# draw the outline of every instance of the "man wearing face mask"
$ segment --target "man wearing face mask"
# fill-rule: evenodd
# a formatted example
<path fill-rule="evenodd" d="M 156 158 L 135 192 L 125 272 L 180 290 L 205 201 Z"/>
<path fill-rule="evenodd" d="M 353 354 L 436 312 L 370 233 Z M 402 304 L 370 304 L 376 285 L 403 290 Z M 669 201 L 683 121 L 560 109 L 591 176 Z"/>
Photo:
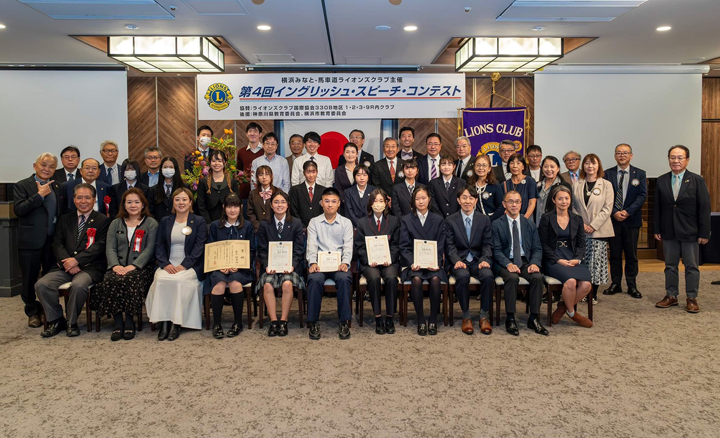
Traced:
<path fill-rule="evenodd" d="M 197 143 L 196 150 L 202 153 L 203 157 L 209 165 L 209 155 L 210 149 L 209 144 L 212 140 L 214 133 L 212 129 L 208 125 L 203 125 L 198 128 L 197 133 Z M 192 169 L 195 160 L 192 157 L 191 152 L 185 155 L 184 166 L 184 170 Z"/>
<path fill-rule="evenodd" d="M 86 183 L 92 186 L 96 189 L 97 200 L 93 209 L 106 216 L 112 211 L 114 200 L 111 188 L 109 185 L 98 179 L 100 166 L 97 160 L 92 158 L 88 158 L 82 161 L 80 173 L 83 177 L 70 182 L 66 183 L 61 186 L 64 192 L 63 213 L 75 211 L 76 206 L 73 200 L 73 192 L 75 187 L 81 183 Z M 110 198 L 109 208 L 105 201 L 106 196 Z"/>

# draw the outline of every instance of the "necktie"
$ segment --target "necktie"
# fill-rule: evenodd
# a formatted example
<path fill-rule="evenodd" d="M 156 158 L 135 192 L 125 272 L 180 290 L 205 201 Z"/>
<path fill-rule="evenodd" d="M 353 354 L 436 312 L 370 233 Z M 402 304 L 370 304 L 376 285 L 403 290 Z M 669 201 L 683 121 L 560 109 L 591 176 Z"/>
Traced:
<path fill-rule="evenodd" d="M 517 267 L 521 267 L 522 265 L 521 253 L 520 238 L 519 232 L 517 224 L 517 220 L 513 220 L 512 232 L 513 244 L 513 262 Z"/>
<path fill-rule="evenodd" d="M 571 174 L 571 180 L 572 182 L 576 182 L 577 180 L 577 174 L 573 172 L 569 173 Z"/>
<path fill-rule="evenodd" d="M 680 187 L 680 179 L 678 175 L 673 174 L 673 182 L 672 187 L 674 199 L 677 200 L 678 195 Z"/>
<path fill-rule="evenodd" d="M 435 165 L 435 163 L 436 159 L 431 159 L 432 163 L 431 168 L 431 179 L 433 179 L 437 178 L 437 169 Z"/>
<path fill-rule="evenodd" d="M 314 162 L 315 161 L 315 157 L 313 156 L 312 155 L 309 159 Z"/>
<path fill-rule="evenodd" d="M 283 224 L 281 220 L 279 223 L 278 221 L 278 229 L 277 227 L 278 233 L 278 237 L 282 237 L 281 236 L 283 229 Z"/>
<path fill-rule="evenodd" d="M 620 180 L 618 184 L 618 189 L 615 194 L 614 206 L 618 211 L 622 210 L 623 204 L 623 193 L 624 181 L 624 177 L 627 172 L 623 170 L 620 170 Z"/>
<path fill-rule="evenodd" d="M 408 187 L 410 194 L 412 194 L 414 189 L 414 185 L 410 185 L 412 186 L 408 186 Z"/>
<path fill-rule="evenodd" d="M 112 178 L 113 171 L 114 169 L 110 167 L 110 168 L 107 169 L 107 180 L 108 184 L 113 185 L 113 176 Z"/>
<path fill-rule="evenodd" d="M 165 193 L 167 198 L 170 198 L 172 194 L 172 186 L 166 184 L 165 187 Z"/>
<path fill-rule="evenodd" d="M 378 218 L 377 222 L 378 232 L 380 232 L 381 226 L 381 222 Z"/>
<path fill-rule="evenodd" d="M 470 243 L 471 233 L 471 219 L 466 217 L 465 222 L 465 228 L 468 241 L 468 243 Z M 473 256 L 470 250 L 468 253 L 465 260 L 469 262 L 473 260 Z"/>
<path fill-rule="evenodd" d="M 445 187 L 446 191 L 448 191 L 450 186 L 450 183 L 449 182 L 445 182 Z"/>
<path fill-rule="evenodd" d="M 308 192 L 309 190 L 309 198 L 312 203 L 313 199 L 313 187 L 309 187 Z"/>
<path fill-rule="evenodd" d="M 393 161 L 390 161 L 390 175 L 393 182 L 395 181 L 396 173 Z"/>
<path fill-rule="evenodd" d="M 463 161 L 464 160 L 459 159 L 458 162 L 456 175 L 458 178 L 462 177 Z"/>
<path fill-rule="evenodd" d="M 77 238 L 78 242 L 80 240 L 82 235 L 83 229 L 85 225 L 86 220 L 85 215 L 80 215 L 78 227 L 77 232 Z"/>
<path fill-rule="evenodd" d="M 73 181 L 74 179 L 74 173 L 68 173 L 67 176 L 68 177 L 67 180 L 69 181 Z"/>

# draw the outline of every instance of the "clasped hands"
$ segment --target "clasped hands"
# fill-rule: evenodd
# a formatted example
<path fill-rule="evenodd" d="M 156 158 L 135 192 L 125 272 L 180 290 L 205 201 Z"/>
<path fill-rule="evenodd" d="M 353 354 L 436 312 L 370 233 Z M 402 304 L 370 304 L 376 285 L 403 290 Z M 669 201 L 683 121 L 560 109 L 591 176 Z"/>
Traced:
<path fill-rule="evenodd" d="M 454 266 L 454 270 L 461 269 L 467 269 L 467 264 L 461 261 L 458 261 Z M 481 269 L 486 268 L 490 268 L 490 264 L 484 261 L 482 261 L 482 262 L 478 264 L 478 268 Z"/>
<path fill-rule="evenodd" d="M 512 273 L 521 273 L 521 269 L 516 265 L 512 263 L 509 263 L 506 267 L 507 270 Z M 528 267 L 528 273 L 533 274 L 531 273 L 536 273 L 540 272 L 539 268 L 538 266 L 534 264 L 530 264 Z"/>

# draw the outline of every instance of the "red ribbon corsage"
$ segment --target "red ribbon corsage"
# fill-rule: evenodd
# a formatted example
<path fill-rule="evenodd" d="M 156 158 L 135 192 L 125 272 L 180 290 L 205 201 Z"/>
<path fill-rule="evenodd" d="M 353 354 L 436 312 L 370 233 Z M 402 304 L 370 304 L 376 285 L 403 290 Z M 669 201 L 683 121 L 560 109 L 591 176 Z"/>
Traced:
<path fill-rule="evenodd" d="M 88 249 L 94 242 L 94 241 L 96 234 L 96 229 L 94 228 L 88 228 L 86 232 L 88 237 L 85 250 L 86 249 Z"/>
<path fill-rule="evenodd" d="M 103 199 L 106 209 L 106 214 L 109 218 L 110 205 L 111 201 L 112 200 L 110 196 L 105 196 Z"/>
<path fill-rule="evenodd" d="M 145 234 L 145 230 L 136 230 L 135 232 L 135 236 L 133 248 L 133 251 L 137 252 L 141 252 L 142 242 Z"/>

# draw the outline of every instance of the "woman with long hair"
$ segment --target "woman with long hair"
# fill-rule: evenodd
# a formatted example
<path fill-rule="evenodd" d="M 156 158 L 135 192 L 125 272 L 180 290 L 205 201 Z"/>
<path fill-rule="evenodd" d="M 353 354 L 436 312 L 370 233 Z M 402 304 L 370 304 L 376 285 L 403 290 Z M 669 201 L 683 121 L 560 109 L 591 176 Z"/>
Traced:
<path fill-rule="evenodd" d="M 187 188 L 187 185 L 182 181 L 180 169 L 177 160 L 173 157 L 163 157 L 161 162 L 160 169 L 162 176 L 158 183 L 150 190 L 154 192 L 151 210 L 156 221 L 160 222 L 163 218 L 172 214 L 173 204 L 172 194 L 179 188 L 183 187 Z"/>
<path fill-rule="evenodd" d="M 556 157 L 549 155 L 544 158 L 541 165 L 541 174 L 540 179 L 537 184 L 537 189 L 538 197 L 535 212 L 535 224 L 539 226 L 542 216 L 547 213 L 555 209 L 555 204 L 552 202 L 551 193 L 554 188 L 559 185 L 564 185 L 572 194 L 572 189 L 571 185 L 567 183 L 559 176 L 560 172 L 560 166 L 559 161 Z"/>
<path fill-rule="evenodd" d="M 504 213 L 502 188 L 498 184 L 493 170 L 490 156 L 486 155 L 478 155 L 475 160 L 473 174 L 468 181 L 468 186 L 475 187 L 479 196 L 479 201 L 476 205 L 476 209 L 486 216 L 490 217 L 491 221 L 500 218 Z"/>
<path fill-rule="evenodd" d="M 227 158 L 225 153 L 222 150 L 212 149 L 208 158 L 210 162 L 208 175 L 199 181 L 197 193 L 197 204 L 199 212 L 208 224 L 220 219 L 223 214 L 222 201 L 231 193 L 239 193 L 239 184 L 237 180 L 231 177 L 229 170 L 226 168 Z"/>
<path fill-rule="evenodd" d="M 256 170 L 257 187 L 250 192 L 248 200 L 248 210 L 247 215 L 255 231 L 258 231 L 262 222 L 267 221 L 272 214 L 271 203 L 271 199 L 280 189 L 273 184 L 273 173 L 272 168 L 266 165 L 261 165 Z"/>

